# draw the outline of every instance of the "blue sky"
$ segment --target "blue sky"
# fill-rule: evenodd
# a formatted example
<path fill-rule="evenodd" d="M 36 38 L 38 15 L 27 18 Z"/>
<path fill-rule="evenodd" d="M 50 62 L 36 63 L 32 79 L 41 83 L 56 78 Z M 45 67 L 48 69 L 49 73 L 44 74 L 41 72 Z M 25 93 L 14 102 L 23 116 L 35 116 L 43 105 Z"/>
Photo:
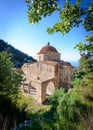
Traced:
<path fill-rule="evenodd" d="M 58 15 L 57 13 L 53 13 L 51 17 L 48 17 L 39 22 L 39 24 L 37 25 L 33 25 L 29 24 L 28 19 L 27 12 L 27 8 L 26 4 L 24 0 L 0 0 L 0 39 L 2 39 L 16 48 L 22 51 L 35 58 L 36 58 L 37 55 L 36 55 L 43 46 L 47 45 L 48 42 L 58 50 L 61 54 L 61 59 L 67 61 L 78 61 L 80 57 L 78 51 L 73 49 L 76 43 L 78 43 L 81 41 L 85 41 L 85 37 L 87 33 L 85 31 L 82 27 L 72 29 L 66 36 L 62 36 L 62 34 L 60 33 L 56 33 L 52 35 L 49 35 L 46 31 L 47 27 L 51 26 L 58 21 Z"/>

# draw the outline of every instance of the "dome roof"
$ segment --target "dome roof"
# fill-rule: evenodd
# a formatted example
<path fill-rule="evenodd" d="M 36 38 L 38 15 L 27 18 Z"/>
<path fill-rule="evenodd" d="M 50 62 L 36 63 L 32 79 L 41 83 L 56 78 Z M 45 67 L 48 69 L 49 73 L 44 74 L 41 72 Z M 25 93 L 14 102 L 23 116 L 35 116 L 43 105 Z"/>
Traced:
<path fill-rule="evenodd" d="M 49 52 L 59 53 L 58 52 L 53 46 L 50 46 L 49 42 L 48 45 L 44 46 L 40 51 L 39 54 L 43 54 Z"/>

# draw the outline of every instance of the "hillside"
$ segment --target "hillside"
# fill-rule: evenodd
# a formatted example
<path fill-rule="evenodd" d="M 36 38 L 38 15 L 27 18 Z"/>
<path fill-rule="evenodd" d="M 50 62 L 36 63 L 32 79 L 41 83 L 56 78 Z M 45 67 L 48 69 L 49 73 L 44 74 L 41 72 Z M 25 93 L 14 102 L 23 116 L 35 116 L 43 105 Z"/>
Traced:
<path fill-rule="evenodd" d="M 10 45 L 6 42 L 5 41 L 0 39 L 0 52 L 4 51 L 8 51 L 7 52 L 12 54 L 12 61 L 14 62 L 15 66 L 16 67 L 20 67 L 25 63 L 31 63 L 36 61 L 32 56 L 28 56 L 28 55 L 24 53 Z"/>

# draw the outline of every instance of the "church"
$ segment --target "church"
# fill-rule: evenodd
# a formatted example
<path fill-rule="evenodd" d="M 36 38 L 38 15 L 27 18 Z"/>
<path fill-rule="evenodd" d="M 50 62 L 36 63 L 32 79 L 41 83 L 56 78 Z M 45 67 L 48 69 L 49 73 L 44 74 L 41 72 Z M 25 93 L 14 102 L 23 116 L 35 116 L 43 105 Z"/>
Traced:
<path fill-rule="evenodd" d="M 33 95 L 33 91 L 35 91 L 35 96 L 33 96 L 39 103 L 43 104 L 46 100 L 47 96 L 51 94 L 55 89 L 60 89 L 58 88 L 62 87 L 66 89 L 69 89 L 70 87 L 70 82 L 72 81 L 73 77 L 73 66 L 68 62 L 64 62 L 66 61 L 61 60 L 61 55 L 56 48 L 52 46 L 48 43 L 47 45 L 42 48 L 41 49 L 37 54 L 37 62 L 31 63 L 25 63 L 21 68 L 24 74 L 23 91 L 27 90 L 28 93 Z M 25 88 L 25 83 L 27 83 L 27 85 Z"/>

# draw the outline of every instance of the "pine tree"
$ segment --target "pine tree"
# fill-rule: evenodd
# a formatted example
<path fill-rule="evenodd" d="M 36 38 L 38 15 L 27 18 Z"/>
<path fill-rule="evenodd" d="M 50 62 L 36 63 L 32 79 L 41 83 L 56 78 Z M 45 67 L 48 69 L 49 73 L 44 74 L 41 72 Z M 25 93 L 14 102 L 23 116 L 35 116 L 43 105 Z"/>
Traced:
<path fill-rule="evenodd" d="M 14 67 L 13 61 L 12 63 L 11 60 L 11 55 L 6 52 L 0 52 L 0 95 L 1 95 L 14 98 L 18 92 L 20 83 L 21 83 L 21 79 L 22 79 L 20 74 Z"/>
<path fill-rule="evenodd" d="M 86 44 L 82 43 L 77 44 L 75 47 L 76 48 L 80 51 L 81 58 L 80 58 L 79 62 L 80 64 L 78 69 L 75 74 L 75 79 L 73 83 L 74 87 L 81 87 L 83 96 L 88 100 L 88 101 L 93 100 L 93 35 L 89 36 L 87 36 L 86 39 L 87 43 Z"/>

